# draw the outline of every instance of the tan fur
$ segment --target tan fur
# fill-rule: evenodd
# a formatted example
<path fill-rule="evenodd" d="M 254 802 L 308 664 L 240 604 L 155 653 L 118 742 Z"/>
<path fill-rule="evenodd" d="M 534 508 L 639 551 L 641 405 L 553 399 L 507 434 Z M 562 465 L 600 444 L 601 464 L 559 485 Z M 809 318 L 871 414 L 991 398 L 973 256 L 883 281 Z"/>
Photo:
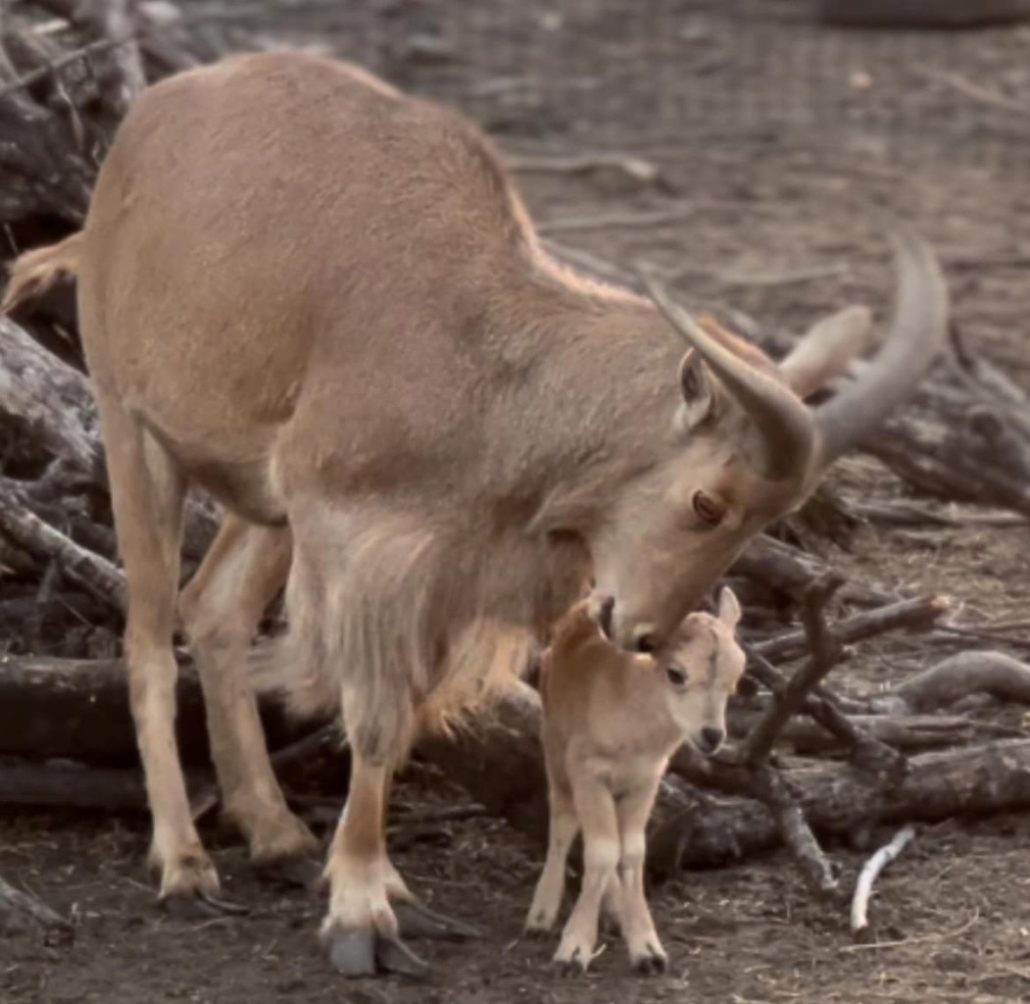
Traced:
<path fill-rule="evenodd" d="M 685 740 L 704 746 L 708 730 L 712 737 L 704 752 L 712 753 L 725 734 L 725 706 L 744 669 L 745 655 L 733 637 L 740 610 L 731 590 L 723 590 L 718 617 L 697 613 L 689 615 L 672 635 L 664 648 L 653 655 L 633 655 L 614 648 L 597 629 L 587 603 L 580 603 L 557 627 L 554 643 L 544 657 L 540 685 L 544 713 L 542 733 L 548 780 L 551 817 L 548 855 L 527 919 L 528 931 L 549 931 L 556 920 L 563 896 L 566 857 L 578 829 L 583 828 L 585 870 L 582 889 L 555 956 L 556 962 L 586 970 L 593 956 L 602 902 L 620 927 L 634 967 L 642 971 L 665 968 L 666 959 L 644 896 L 644 830 L 671 753 Z M 668 672 L 685 674 L 685 683 L 670 681 Z"/>
<path fill-rule="evenodd" d="M 0 301 L 0 312 L 8 312 L 26 300 L 41 295 L 62 276 L 72 276 L 77 273 L 82 245 L 82 232 L 73 234 L 56 244 L 28 251 L 18 257 L 12 266 L 3 297 Z"/>
<path fill-rule="evenodd" d="M 175 666 L 172 650 L 182 499 L 188 483 L 208 488 L 233 515 L 180 606 L 204 683 L 219 779 L 255 858 L 307 852 L 312 838 L 287 809 L 274 779 L 241 664 L 262 603 L 287 580 L 288 635 L 262 656 L 297 706 L 339 705 L 353 753 L 352 799 L 333 847 L 330 923 L 390 929 L 382 904 L 399 880 L 385 856 L 380 819 L 362 815 L 385 803 L 388 778 L 419 730 L 488 695 L 491 680 L 511 673 L 531 642 L 583 593 L 592 573 L 616 601 L 617 640 L 627 646 L 644 627 L 660 636 L 676 624 L 760 528 L 798 503 L 813 484 L 815 453 L 791 456 L 791 474 L 772 481 L 753 465 L 754 445 L 777 432 L 779 418 L 759 429 L 711 362 L 689 368 L 698 392 L 681 387 L 683 347 L 649 300 L 581 278 L 547 258 L 490 142 L 460 114 L 397 91 L 354 67 L 309 55 L 280 52 L 235 57 L 167 79 L 145 92 L 129 111 L 101 168 L 83 233 L 18 264 L 9 298 L 18 298 L 62 269 L 76 271 L 82 337 L 101 415 L 118 536 L 130 593 L 126 641 L 131 696 L 154 823 L 153 861 L 162 869 L 161 895 L 189 895 L 218 883 L 192 824 L 173 733 Z M 718 527 L 699 520 L 693 499 L 703 489 L 725 510 Z M 908 300 L 918 304 L 919 269 Z"/>

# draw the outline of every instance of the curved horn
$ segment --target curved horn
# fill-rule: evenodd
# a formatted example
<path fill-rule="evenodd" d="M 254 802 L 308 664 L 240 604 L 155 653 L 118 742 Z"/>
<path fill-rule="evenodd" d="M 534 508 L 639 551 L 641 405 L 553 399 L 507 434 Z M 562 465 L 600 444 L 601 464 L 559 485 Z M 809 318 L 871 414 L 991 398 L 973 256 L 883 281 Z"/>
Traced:
<path fill-rule="evenodd" d="M 753 367 L 706 332 L 687 312 L 672 301 L 666 292 L 642 271 L 641 280 L 655 304 L 673 328 L 703 359 L 752 419 L 760 446 L 757 467 L 762 475 L 775 480 L 783 480 L 807 472 L 815 450 L 817 435 L 810 411 L 792 391 L 771 376 Z"/>
<path fill-rule="evenodd" d="M 820 462 L 825 466 L 867 436 L 897 407 L 906 401 L 945 344 L 948 326 L 948 292 L 938 261 L 931 247 L 909 229 L 900 228 L 892 232 L 898 287 L 893 317 L 882 348 L 861 377 L 846 387 L 814 413 L 822 442 Z"/>

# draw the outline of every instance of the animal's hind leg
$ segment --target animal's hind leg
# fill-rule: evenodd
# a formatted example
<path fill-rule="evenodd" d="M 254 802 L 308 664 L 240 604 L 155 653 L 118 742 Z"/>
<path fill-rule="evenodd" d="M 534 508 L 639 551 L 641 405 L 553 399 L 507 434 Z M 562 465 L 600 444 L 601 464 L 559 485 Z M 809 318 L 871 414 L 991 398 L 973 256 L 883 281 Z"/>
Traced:
<path fill-rule="evenodd" d="M 272 769 L 254 695 L 246 677 L 246 653 L 265 609 L 286 580 L 290 565 L 291 545 L 289 529 L 255 526 L 229 513 L 197 572 L 180 597 L 180 612 L 198 668 L 204 696 L 211 749 L 227 815 L 238 825 L 248 841 L 252 860 L 262 866 L 274 865 L 285 874 L 304 878 L 304 871 L 288 863 L 315 852 L 319 845 L 304 823 L 290 812 Z"/>
<path fill-rule="evenodd" d="M 161 899 L 205 897 L 218 888 L 217 872 L 203 849 L 192 821 L 175 735 L 177 667 L 172 648 L 184 484 L 171 456 L 131 417 L 101 395 L 100 406 L 117 536 L 128 584 L 128 610 L 124 637 L 131 705 L 153 824 L 150 860 L 161 871 L 160 894 Z"/>
<path fill-rule="evenodd" d="M 569 852 L 579 830 L 579 823 L 571 793 L 566 786 L 561 784 L 554 777 L 549 777 L 549 822 L 548 849 L 544 867 L 539 878 L 524 927 L 528 933 L 543 933 L 551 930 L 560 910 L 565 888 L 565 872 Z M 553 773 L 549 765 L 548 774 Z"/>

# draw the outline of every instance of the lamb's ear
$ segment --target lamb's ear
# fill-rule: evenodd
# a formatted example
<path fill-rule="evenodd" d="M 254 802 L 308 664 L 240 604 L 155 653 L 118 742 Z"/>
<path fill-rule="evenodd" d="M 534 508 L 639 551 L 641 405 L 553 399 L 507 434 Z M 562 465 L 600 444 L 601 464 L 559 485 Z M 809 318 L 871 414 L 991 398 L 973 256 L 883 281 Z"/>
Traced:
<path fill-rule="evenodd" d="M 714 398 L 710 381 L 705 371 L 704 363 L 696 349 L 691 348 L 685 353 L 680 366 L 680 383 L 683 400 L 683 422 L 685 430 L 693 429 L 707 418 L 711 412 L 714 404 Z"/>
<path fill-rule="evenodd" d="M 731 629 L 735 628 L 741 617 L 741 607 L 735 594 L 729 586 L 724 586 L 720 593 L 718 601 L 718 619 Z"/>

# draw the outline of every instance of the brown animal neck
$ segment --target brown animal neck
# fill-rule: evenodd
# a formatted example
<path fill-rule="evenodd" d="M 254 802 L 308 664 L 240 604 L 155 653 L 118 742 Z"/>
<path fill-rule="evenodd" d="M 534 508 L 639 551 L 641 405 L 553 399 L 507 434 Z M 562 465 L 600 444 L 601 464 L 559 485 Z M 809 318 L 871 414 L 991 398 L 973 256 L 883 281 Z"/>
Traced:
<path fill-rule="evenodd" d="M 497 368 L 508 372 L 509 394 L 499 400 L 494 410 L 498 424 L 490 427 L 491 441 L 505 445 L 491 454 L 499 461 L 489 474 L 494 491 L 525 501 L 527 524 L 533 531 L 586 530 L 597 514 L 610 506 L 610 491 L 668 456 L 673 414 L 680 401 L 677 374 L 682 350 L 651 304 L 630 294 L 557 273 L 549 266 L 537 266 L 506 282 L 504 295 L 496 298 L 484 320 L 487 341 L 494 347 Z"/>

